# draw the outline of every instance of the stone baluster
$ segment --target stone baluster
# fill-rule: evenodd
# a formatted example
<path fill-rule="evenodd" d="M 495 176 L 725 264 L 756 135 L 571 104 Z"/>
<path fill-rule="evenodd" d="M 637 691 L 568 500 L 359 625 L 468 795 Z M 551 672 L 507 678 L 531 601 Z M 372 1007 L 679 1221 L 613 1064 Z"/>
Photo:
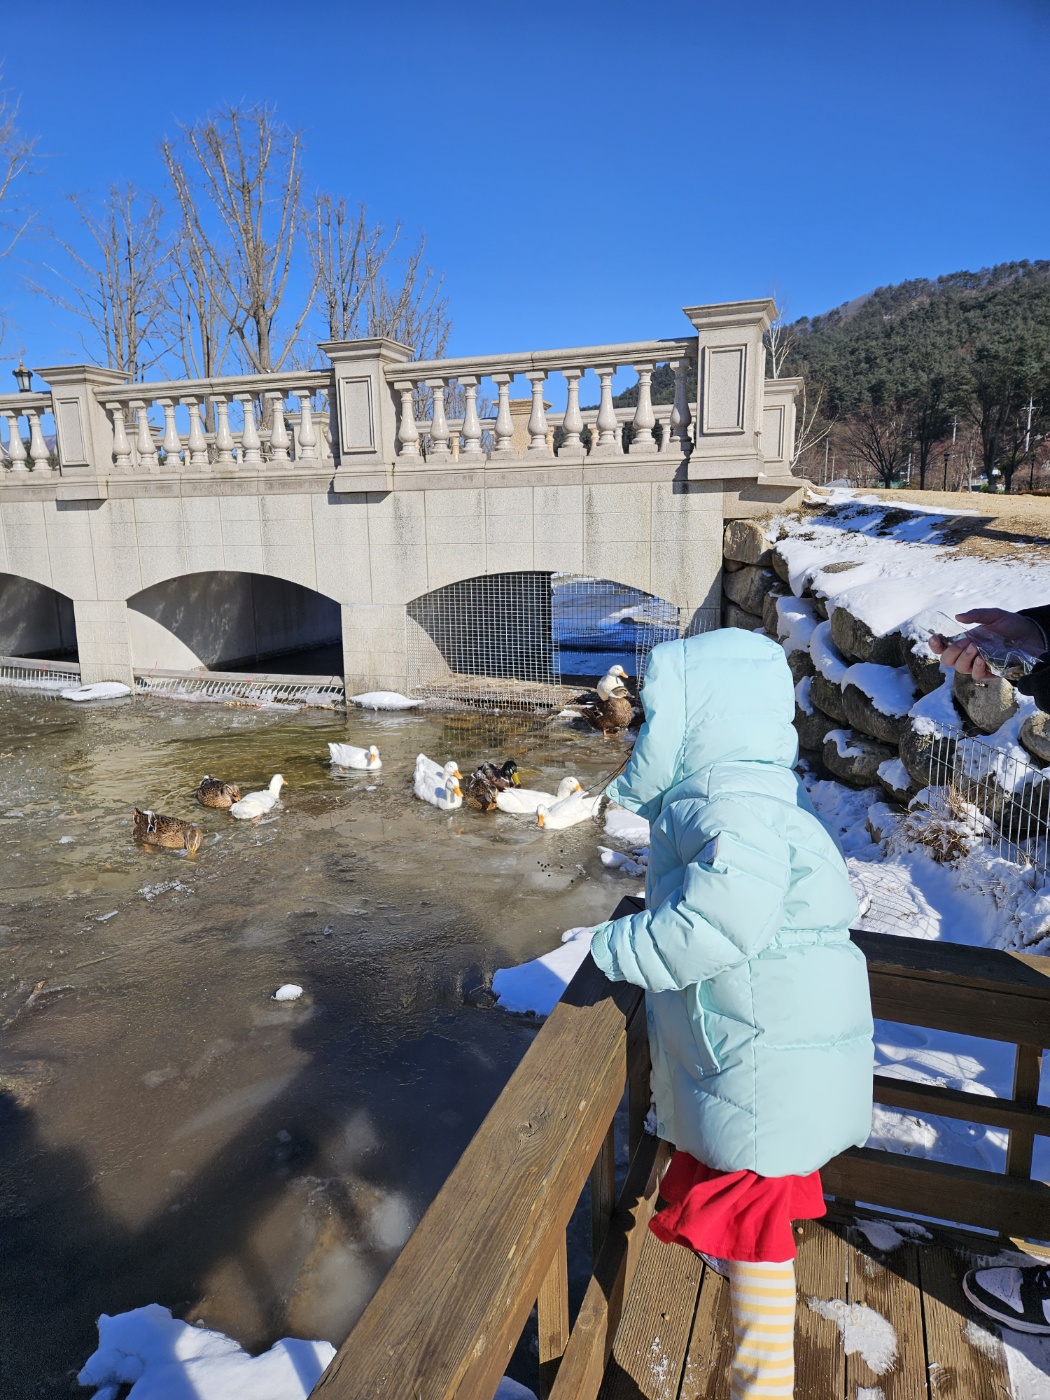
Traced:
<path fill-rule="evenodd" d="M 684 456 L 689 456 L 692 446 L 689 431 L 691 420 L 688 391 L 689 370 L 694 362 L 686 358 L 669 362 L 675 374 L 675 391 L 668 429 L 663 444 L 663 450 L 668 451 L 675 447 Z"/>
<path fill-rule="evenodd" d="M 210 469 L 207 441 L 203 429 L 199 399 L 191 396 L 181 400 L 187 406 L 189 415 L 189 429 L 187 453 L 187 465 L 189 469 L 207 473 Z"/>
<path fill-rule="evenodd" d="M 478 379 L 473 376 L 465 376 L 460 379 L 465 398 L 465 407 L 461 432 L 463 441 L 461 456 L 474 459 L 484 456 L 481 445 L 481 426 L 477 411 L 477 391 Z"/>
<path fill-rule="evenodd" d="M 317 432 L 313 422 L 311 402 L 311 392 L 307 390 L 294 390 L 293 394 L 300 401 L 300 422 L 298 426 L 296 460 L 304 462 L 319 462 L 318 439 Z"/>
<path fill-rule="evenodd" d="M 635 365 L 634 368 L 638 375 L 638 399 L 632 423 L 633 433 L 630 451 L 637 455 L 648 455 L 657 451 L 653 430 L 656 422 L 651 399 L 651 383 L 654 366 L 649 363 Z"/>
<path fill-rule="evenodd" d="M 580 368 L 571 368 L 562 371 L 567 384 L 567 404 L 562 426 L 564 437 L 559 451 L 559 455 L 581 455 L 583 451 L 581 436 L 583 422 L 579 406 L 579 381 L 583 372 Z"/>
<path fill-rule="evenodd" d="M 214 440 L 216 469 L 221 473 L 228 474 L 234 470 L 233 440 L 229 425 L 228 400 L 225 395 L 211 395 L 211 401 L 215 409 L 216 421 L 216 428 Z"/>
<path fill-rule="evenodd" d="M 532 402 L 527 428 L 530 438 L 527 453 L 548 453 L 546 412 L 544 406 L 543 391 L 547 375 L 542 371 L 528 371 L 525 376 L 531 384 Z"/>
<path fill-rule="evenodd" d="M 495 424 L 492 457 L 515 457 L 513 445 L 514 424 L 510 409 L 509 387 L 514 375 L 507 373 L 502 373 L 491 376 L 498 387 L 498 408 Z"/>
<path fill-rule="evenodd" d="M 398 441 L 400 445 L 400 456 L 416 458 L 420 456 L 419 442 L 420 436 L 416 422 L 414 408 L 414 383 L 409 380 L 396 380 L 394 386 L 400 397 L 400 419 L 397 432 Z"/>
<path fill-rule="evenodd" d="M 595 369 L 600 381 L 600 404 L 596 422 L 598 430 L 598 450 L 611 453 L 619 453 L 622 449 L 622 439 L 612 395 L 612 379 L 615 373 L 615 366 L 602 366 Z"/>
<path fill-rule="evenodd" d="M 9 438 L 6 454 L 11 463 L 11 472 L 13 476 L 24 476 L 28 474 L 25 446 L 21 436 L 19 415 L 14 412 L 4 412 L 8 424 Z"/>
<path fill-rule="evenodd" d="M 34 469 L 40 470 L 50 467 L 50 453 L 44 438 L 38 412 L 34 409 L 27 409 L 27 416 L 30 427 L 30 437 L 29 456 Z"/>
<path fill-rule="evenodd" d="M 178 472 L 182 466 L 180 455 L 182 446 L 176 423 L 175 400 L 171 398 L 163 398 L 156 401 L 162 408 L 164 415 L 164 431 L 161 444 L 165 455 L 165 466 L 168 470 Z"/>
<path fill-rule="evenodd" d="M 142 400 L 128 405 L 136 411 L 136 452 L 138 459 L 137 465 L 139 470 L 154 474 L 160 471 L 157 451 L 148 417 L 148 404 Z"/>
<path fill-rule="evenodd" d="M 451 455 L 449 440 L 449 429 L 446 415 L 444 395 L 445 379 L 429 379 L 424 382 L 431 389 L 433 402 L 431 429 L 431 447 L 429 456 L 433 459 L 448 459 Z"/>
<path fill-rule="evenodd" d="M 241 403 L 243 411 L 243 424 L 240 462 L 243 466 L 258 470 L 262 466 L 261 443 L 255 420 L 254 409 L 255 396 L 251 393 L 239 393 L 233 396 L 237 402 Z"/>
<path fill-rule="evenodd" d="M 132 467 L 130 444 L 126 433 L 125 412 L 123 404 L 116 402 L 111 402 L 106 405 L 111 414 L 113 425 L 113 445 L 112 449 L 114 470 L 119 471 L 130 471 Z"/>
<path fill-rule="evenodd" d="M 271 405 L 270 463 L 286 468 L 290 466 L 289 446 L 290 442 L 284 411 L 284 393 L 277 391 L 271 391 L 265 394 Z"/>

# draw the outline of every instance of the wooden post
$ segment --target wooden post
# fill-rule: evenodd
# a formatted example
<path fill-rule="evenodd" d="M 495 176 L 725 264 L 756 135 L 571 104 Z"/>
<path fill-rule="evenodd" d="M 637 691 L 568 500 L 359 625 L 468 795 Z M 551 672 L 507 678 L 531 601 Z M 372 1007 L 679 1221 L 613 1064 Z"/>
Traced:
<path fill-rule="evenodd" d="M 567 1267 L 567 1239 L 563 1232 L 537 1298 L 537 1315 L 540 1377 L 539 1400 L 547 1400 L 567 1345 L 570 1331 L 569 1317 Z"/>
<path fill-rule="evenodd" d="M 1038 1102 L 1043 1049 L 1039 1046 L 1021 1043 L 1017 1045 L 1014 1071 L 1012 1096 L 1015 1104 L 1027 1107 L 1036 1107 Z M 1034 1133 L 1030 1128 L 1014 1128 L 1010 1130 L 1006 1162 L 1007 1175 L 1029 1178 L 1031 1173 Z"/>
<path fill-rule="evenodd" d="M 592 1264 L 596 1263 L 608 1231 L 609 1222 L 615 1203 L 615 1121 L 611 1123 L 590 1174 L 590 1194 L 592 1229 Z"/>

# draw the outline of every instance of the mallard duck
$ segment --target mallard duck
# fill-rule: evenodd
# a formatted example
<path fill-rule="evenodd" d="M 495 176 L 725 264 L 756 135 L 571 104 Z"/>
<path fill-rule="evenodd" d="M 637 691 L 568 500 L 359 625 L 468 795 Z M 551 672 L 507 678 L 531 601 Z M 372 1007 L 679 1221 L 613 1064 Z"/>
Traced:
<path fill-rule="evenodd" d="M 543 791 L 518 788 L 498 792 L 495 803 L 500 810 L 509 814 L 535 816 L 540 806 L 553 807 L 557 802 L 565 799 L 573 792 L 582 790 L 580 783 L 575 777 L 568 776 L 562 779 L 555 795 Z"/>
<path fill-rule="evenodd" d="M 375 770 L 382 767 L 379 750 L 374 744 L 367 749 L 340 743 L 329 743 L 330 763 L 340 769 Z"/>
<path fill-rule="evenodd" d="M 444 811 L 454 810 L 460 807 L 463 801 L 462 791 L 458 779 L 450 775 L 446 776 L 443 772 L 438 776 L 427 770 L 416 768 L 413 791 L 416 797 Z"/>
<path fill-rule="evenodd" d="M 201 829 L 196 825 L 179 818 L 134 808 L 134 836 L 141 844 L 173 849 L 185 849 L 189 855 L 194 855 L 202 843 L 203 835 Z"/>
<path fill-rule="evenodd" d="M 575 791 L 550 807 L 540 806 L 537 812 L 537 823 L 539 827 L 549 830 L 563 829 L 596 818 L 603 794 L 600 793 L 593 797 L 589 797 L 581 790 Z"/>
<path fill-rule="evenodd" d="M 276 773 L 266 789 L 249 793 L 229 808 L 231 817 L 242 820 L 256 819 L 270 812 L 279 801 L 281 789 L 285 783 L 283 776 Z"/>
<path fill-rule="evenodd" d="M 416 757 L 415 768 L 415 777 L 419 776 L 421 772 L 441 782 L 451 779 L 462 782 L 462 774 L 458 765 L 454 760 L 450 760 L 442 766 L 421 753 Z"/>
<path fill-rule="evenodd" d="M 464 800 L 469 808 L 486 812 L 496 810 L 498 794 L 518 785 L 517 766 L 513 760 L 509 760 L 498 768 L 493 762 L 485 762 L 471 774 L 464 789 Z"/>
<path fill-rule="evenodd" d="M 205 775 L 200 782 L 195 792 L 196 799 L 203 806 L 215 809 L 228 809 L 242 797 L 238 785 Z"/>
<path fill-rule="evenodd" d="M 615 736 L 627 731 L 634 718 L 634 704 L 629 692 L 619 679 L 609 671 L 598 683 L 595 701 L 583 700 L 573 702 L 573 707 L 582 719 L 593 728 L 602 732 L 603 737 Z"/>

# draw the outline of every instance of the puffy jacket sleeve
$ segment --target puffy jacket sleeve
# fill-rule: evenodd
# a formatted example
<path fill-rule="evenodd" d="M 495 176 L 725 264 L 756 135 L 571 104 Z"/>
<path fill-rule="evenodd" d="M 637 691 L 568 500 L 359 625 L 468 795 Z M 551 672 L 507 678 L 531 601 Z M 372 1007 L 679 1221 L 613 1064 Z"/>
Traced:
<path fill-rule="evenodd" d="M 708 802 L 692 800 L 672 804 L 653 832 L 650 860 L 668 869 L 679 863 L 684 871 L 681 885 L 657 907 L 597 927 L 590 948 L 597 965 L 613 980 L 624 980 L 654 992 L 683 989 L 748 960 L 768 945 L 780 926 L 792 875 L 787 842 L 770 827 L 757 821 L 738 798 L 721 798 Z"/>

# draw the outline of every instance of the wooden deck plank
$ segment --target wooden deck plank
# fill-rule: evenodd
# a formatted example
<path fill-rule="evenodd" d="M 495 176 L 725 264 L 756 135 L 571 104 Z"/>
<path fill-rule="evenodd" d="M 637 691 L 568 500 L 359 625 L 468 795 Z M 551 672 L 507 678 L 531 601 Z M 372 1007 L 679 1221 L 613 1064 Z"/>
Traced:
<path fill-rule="evenodd" d="M 940 1244 L 919 1246 L 918 1255 L 925 1326 L 929 1384 L 931 1400 L 1008 1400 L 1012 1393 L 1001 1342 L 994 1330 L 970 1307 L 961 1289 L 961 1276 L 971 1265 L 971 1257 Z"/>
<path fill-rule="evenodd" d="M 733 1344 L 733 1333 L 728 1282 L 710 1268 L 705 1268 L 683 1372 L 678 1400 L 729 1400 L 729 1367 Z"/>
<path fill-rule="evenodd" d="M 677 1400 L 704 1267 L 698 1257 L 680 1246 L 665 1244 L 647 1232 L 639 1264 L 599 1394 L 600 1400 Z"/>
<path fill-rule="evenodd" d="M 798 1303 L 796 1322 L 796 1395 L 821 1400 L 841 1400 L 845 1393 L 845 1355 L 839 1330 L 834 1321 L 823 1316 L 809 1305 L 811 1299 L 827 1302 L 847 1297 L 848 1250 L 842 1235 L 820 1220 L 804 1222 L 800 1228 L 798 1258 L 796 1264 Z"/>
<path fill-rule="evenodd" d="M 896 1335 L 896 1357 L 890 1369 L 880 1373 L 869 1366 L 860 1351 L 846 1352 L 847 1395 L 855 1395 L 860 1387 L 878 1388 L 886 1400 L 928 1400 L 922 1306 L 916 1246 L 909 1243 L 901 1246 L 883 1260 L 864 1240 L 860 1246 L 849 1245 L 847 1302 L 872 1310 L 891 1324 Z"/>

